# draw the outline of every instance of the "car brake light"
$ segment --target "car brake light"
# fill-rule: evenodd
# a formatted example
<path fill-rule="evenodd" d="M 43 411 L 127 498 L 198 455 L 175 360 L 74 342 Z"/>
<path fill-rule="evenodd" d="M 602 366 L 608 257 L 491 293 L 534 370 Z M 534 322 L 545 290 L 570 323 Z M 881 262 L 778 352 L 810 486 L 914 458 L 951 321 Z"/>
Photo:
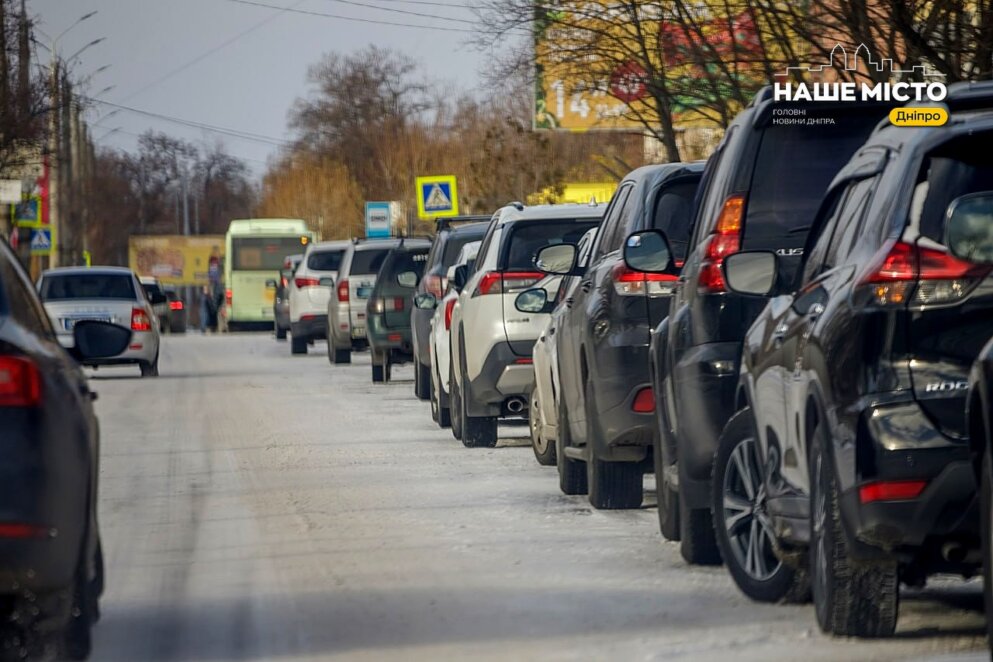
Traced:
<path fill-rule="evenodd" d="M 41 379 L 37 367 L 31 360 L 24 357 L 6 356 L 0 356 L 0 407 L 32 407 L 38 405 L 41 400 Z"/>
<path fill-rule="evenodd" d="M 295 284 L 298 289 L 309 287 L 315 287 L 319 286 L 320 282 L 318 278 L 308 277 L 298 277 L 294 279 Z"/>
<path fill-rule="evenodd" d="M 873 266 L 867 275 L 860 280 L 860 289 L 868 291 L 871 302 L 877 305 L 900 305 L 911 302 L 921 305 L 943 304 L 957 301 L 966 295 L 972 287 L 990 272 L 991 267 L 972 263 L 955 257 L 941 250 L 923 247 L 900 240 L 884 246 L 870 262 Z"/>
<path fill-rule="evenodd" d="M 339 302 L 349 302 L 349 285 L 347 279 L 343 279 L 339 281 L 337 288 L 337 297 Z"/>
<path fill-rule="evenodd" d="M 907 500 L 917 498 L 925 488 L 928 482 L 921 480 L 906 480 L 904 481 L 883 481 L 866 484 L 859 488 L 859 497 L 862 504 L 878 501 L 888 501 Z"/>
<path fill-rule="evenodd" d="M 632 412 L 643 413 L 651 413 L 655 411 L 654 393 L 652 387 L 644 387 L 636 394 L 631 406 Z"/>
<path fill-rule="evenodd" d="M 402 335 L 400 334 L 390 334 L 386 337 L 389 342 L 401 342 L 402 340 Z"/>
<path fill-rule="evenodd" d="M 232 294 L 232 290 L 229 288 L 225 290 L 225 297 L 227 305 L 232 305 L 233 298 Z"/>
<path fill-rule="evenodd" d="M 49 537 L 52 533 L 52 529 L 28 524 L 16 523 L 0 523 L 0 538 L 15 539 L 42 538 Z"/>
<path fill-rule="evenodd" d="M 453 312 L 454 307 L 457 301 L 457 298 L 451 298 L 446 302 L 445 309 L 445 319 L 444 317 L 446 331 L 450 330 Z"/>
<path fill-rule="evenodd" d="M 444 296 L 445 280 L 441 275 L 428 275 L 425 279 L 425 283 L 426 291 L 431 294 L 437 299 L 440 299 Z"/>
<path fill-rule="evenodd" d="M 146 311 L 140 308 L 133 308 L 131 318 L 131 329 L 134 331 L 151 331 L 151 321 Z"/>
<path fill-rule="evenodd" d="M 669 274 L 649 273 L 632 270 L 622 263 L 618 263 L 612 270 L 612 279 L 615 291 L 620 296 L 641 296 L 646 294 L 651 297 L 672 295 L 677 276 Z"/>
<path fill-rule="evenodd" d="M 707 293 L 718 293 L 727 292 L 721 268 L 724 257 L 740 250 L 741 229 L 745 206 L 745 195 L 735 194 L 726 199 L 720 212 L 715 230 L 706 243 L 706 249 L 698 278 L 699 288 Z"/>
<path fill-rule="evenodd" d="M 182 301 L 170 301 L 169 306 L 170 310 L 175 311 L 180 311 L 184 309 L 184 305 Z"/>
<path fill-rule="evenodd" d="M 511 272 L 504 272 L 493 271 L 483 274 L 472 296 L 509 293 L 529 288 L 545 277 L 544 273 L 523 271 Z"/>

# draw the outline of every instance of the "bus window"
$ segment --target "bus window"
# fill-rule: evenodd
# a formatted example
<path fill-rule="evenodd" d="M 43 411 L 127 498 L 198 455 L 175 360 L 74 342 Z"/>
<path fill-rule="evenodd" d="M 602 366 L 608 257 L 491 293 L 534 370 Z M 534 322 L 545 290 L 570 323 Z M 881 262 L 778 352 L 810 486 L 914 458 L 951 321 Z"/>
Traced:
<path fill-rule="evenodd" d="M 280 271 L 287 255 L 300 252 L 302 244 L 301 237 L 292 236 L 288 237 L 232 237 L 232 248 L 231 267 L 233 271 Z"/>

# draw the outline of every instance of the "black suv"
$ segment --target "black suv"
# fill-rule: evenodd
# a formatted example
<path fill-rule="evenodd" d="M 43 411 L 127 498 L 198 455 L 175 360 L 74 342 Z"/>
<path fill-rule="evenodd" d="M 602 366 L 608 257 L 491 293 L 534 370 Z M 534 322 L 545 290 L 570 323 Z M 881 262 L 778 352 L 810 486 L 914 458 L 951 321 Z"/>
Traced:
<path fill-rule="evenodd" d="M 888 105 L 773 102 L 770 88 L 764 88 L 736 118 L 706 166 L 687 257 L 671 303 L 670 316 L 653 333 L 651 362 L 660 436 L 656 450 L 660 458 L 657 481 L 660 527 L 666 538 L 681 540 L 681 555 L 690 563 L 716 563 L 720 561 L 711 521 L 710 502 L 712 462 L 720 433 L 736 409 L 735 396 L 743 336 L 765 305 L 765 300 L 728 293 L 720 268 L 724 256 L 743 249 L 775 250 L 787 273 L 799 263 L 812 219 L 827 186 L 890 109 Z M 817 126 L 803 126 L 792 123 L 799 116 Z"/>
<path fill-rule="evenodd" d="M 980 563 L 976 490 L 965 413 L 970 368 L 993 333 L 993 264 L 988 263 L 993 228 L 993 112 L 975 112 L 980 101 L 993 108 L 993 83 L 949 86 L 946 102 L 952 116 L 946 126 L 911 129 L 882 124 L 831 184 L 814 222 L 800 268 L 794 274 L 773 251 L 746 251 L 725 258 L 723 277 L 731 289 L 744 295 L 774 296 L 745 337 L 736 412 L 722 435 L 714 467 L 713 503 L 719 540 L 728 567 L 742 591 L 758 600 L 779 600 L 784 592 L 799 596 L 811 587 L 819 625 L 827 632 L 850 636 L 887 636 L 896 628 L 900 582 L 920 586 L 934 572 L 974 575 Z"/>
<path fill-rule="evenodd" d="M 482 240 L 490 220 L 490 216 L 461 216 L 448 219 L 440 219 L 437 224 L 437 231 L 428 257 L 423 277 L 417 288 L 416 294 L 431 293 L 439 303 L 448 290 L 447 276 L 448 268 L 452 266 L 461 248 L 467 243 Z M 429 400 L 431 395 L 430 325 L 434 310 L 413 308 L 410 322 L 413 345 L 415 373 L 415 396 L 422 400 Z"/>
<path fill-rule="evenodd" d="M 656 432 L 654 398 L 649 380 L 648 351 L 651 332 L 667 315 L 677 273 L 651 274 L 632 269 L 625 263 L 623 247 L 631 234 L 650 229 L 663 230 L 669 238 L 677 265 L 683 262 L 691 226 L 693 201 L 703 170 L 703 163 L 675 164 L 641 167 L 628 174 L 618 187 L 597 234 L 587 267 L 567 273 L 581 276 L 577 287 L 565 298 L 556 341 L 560 391 L 556 398 L 558 413 L 556 454 L 561 490 L 567 494 L 588 493 L 590 504 L 599 509 L 638 508 L 643 500 L 643 473 L 652 471 L 652 447 Z M 547 252 L 561 250 L 553 245 Z"/>
<path fill-rule="evenodd" d="M 413 357 L 410 310 L 413 306 L 413 296 L 425 270 L 431 243 L 424 239 L 404 239 L 385 258 L 376 277 L 376 281 L 367 304 L 367 336 L 371 352 L 371 373 L 373 382 L 388 382 L 391 378 L 392 366 L 409 362 Z"/>

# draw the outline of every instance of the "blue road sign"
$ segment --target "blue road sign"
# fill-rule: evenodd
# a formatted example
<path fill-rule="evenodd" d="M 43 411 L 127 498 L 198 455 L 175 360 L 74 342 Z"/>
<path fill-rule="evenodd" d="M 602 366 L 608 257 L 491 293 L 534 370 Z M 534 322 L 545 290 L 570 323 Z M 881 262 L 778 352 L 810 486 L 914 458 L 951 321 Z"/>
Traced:
<path fill-rule="evenodd" d="M 365 202 L 365 216 L 366 238 L 387 238 L 391 236 L 391 206 L 389 202 Z"/>

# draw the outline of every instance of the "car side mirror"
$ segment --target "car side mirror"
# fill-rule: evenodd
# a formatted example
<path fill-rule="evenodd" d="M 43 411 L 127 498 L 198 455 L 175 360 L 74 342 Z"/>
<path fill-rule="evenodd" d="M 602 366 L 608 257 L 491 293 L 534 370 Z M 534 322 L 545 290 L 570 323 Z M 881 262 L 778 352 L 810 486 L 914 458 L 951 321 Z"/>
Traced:
<path fill-rule="evenodd" d="M 414 296 L 414 305 L 417 309 L 426 310 L 434 310 L 437 306 L 437 299 L 432 293 L 422 293 Z"/>
<path fill-rule="evenodd" d="M 118 355 L 127 349 L 131 341 L 132 335 L 131 329 L 111 323 L 93 320 L 80 320 L 73 327 L 74 346 L 68 351 L 76 360 L 81 361 L 113 357 Z"/>
<path fill-rule="evenodd" d="M 515 307 L 518 311 L 528 313 L 538 313 L 547 312 L 546 307 L 548 303 L 548 299 L 546 290 L 542 288 L 532 288 L 522 292 L 515 298 Z"/>
<path fill-rule="evenodd" d="M 946 212 L 945 233 L 945 243 L 954 257 L 977 263 L 993 263 L 993 190 L 965 195 L 957 198 L 951 202 Z"/>
<path fill-rule="evenodd" d="M 402 287 L 410 289 L 416 288 L 419 280 L 417 273 L 413 271 L 406 271 L 398 274 L 396 278 L 397 283 Z"/>
<path fill-rule="evenodd" d="M 563 243 L 546 246 L 537 252 L 534 259 L 535 268 L 544 273 L 555 275 L 568 275 L 572 273 L 575 266 L 577 255 L 577 248 L 574 244 Z"/>
<path fill-rule="evenodd" d="M 634 233 L 629 236 L 624 243 L 623 256 L 626 266 L 636 271 L 647 273 L 666 273 L 671 271 L 673 264 L 671 249 L 667 237 L 663 232 L 654 229 Z"/>
<path fill-rule="evenodd" d="M 153 305 L 159 305 L 168 301 L 165 295 L 161 293 L 153 293 L 149 295 L 149 302 Z"/>
<path fill-rule="evenodd" d="M 276 280 L 272 279 L 267 279 L 265 282 L 265 287 L 268 288 L 276 288 L 277 284 Z"/>
<path fill-rule="evenodd" d="M 335 282 L 334 278 L 330 277 L 323 277 L 319 279 L 319 286 L 331 288 L 335 287 Z"/>
<path fill-rule="evenodd" d="M 771 294 L 777 281 L 778 273 L 778 256 L 772 251 L 744 251 L 729 255 L 724 258 L 722 266 L 725 281 L 729 289 L 733 292 L 744 295 L 765 297 Z"/>
<path fill-rule="evenodd" d="M 468 276 L 468 269 L 467 265 L 459 265 L 455 267 L 452 279 L 450 281 L 457 292 L 461 292 L 467 282 Z"/>

